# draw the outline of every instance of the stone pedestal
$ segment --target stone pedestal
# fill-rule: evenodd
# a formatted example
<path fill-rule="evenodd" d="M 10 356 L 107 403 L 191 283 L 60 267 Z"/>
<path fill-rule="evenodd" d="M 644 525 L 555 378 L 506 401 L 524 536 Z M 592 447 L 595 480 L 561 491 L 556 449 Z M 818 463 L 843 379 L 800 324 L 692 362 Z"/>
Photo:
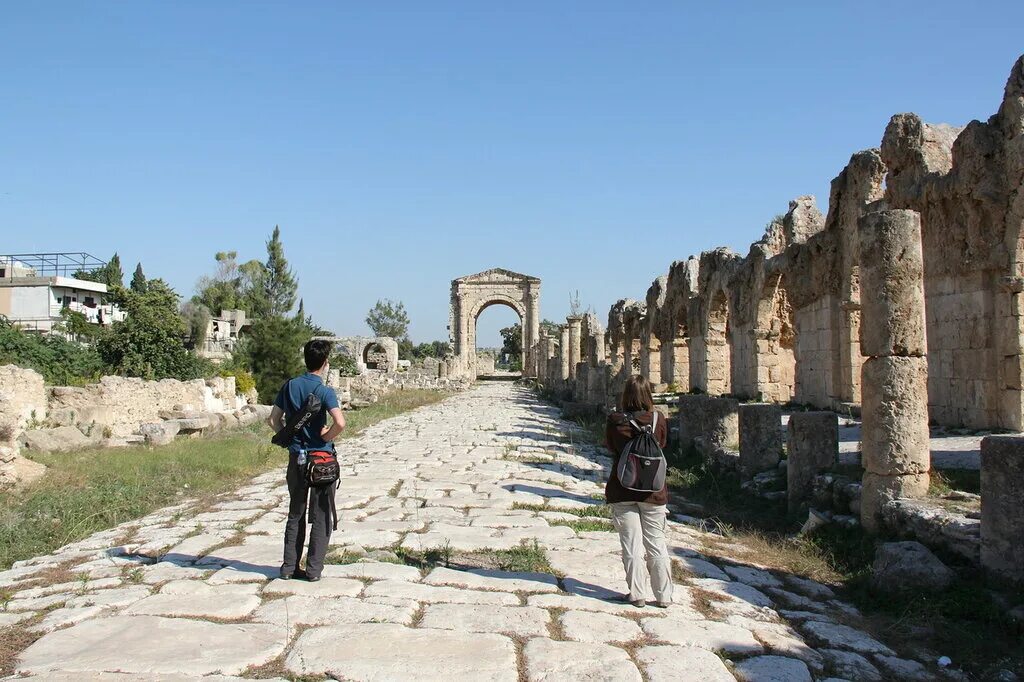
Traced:
<path fill-rule="evenodd" d="M 679 396 L 678 428 L 681 456 L 685 457 L 691 455 L 694 450 L 694 439 L 703 436 L 704 412 L 705 408 L 711 397 L 701 394 L 688 394 Z"/>
<path fill-rule="evenodd" d="M 927 494 L 930 465 L 922 243 L 919 214 L 908 210 L 891 210 L 869 213 L 859 218 L 861 303 L 860 347 L 865 359 L 861 368 L 862 414 L 863 425 L 862 446 L 864 473 L 860 520 L 867 531 L 877 531 L 882 523 L 881 511 L 889 501 L 902 497 L 918 497 Z"/>
<path fill-rule="evenodd" d="M 1024 585 L 1024 509 L 1021 504 L 1024 493 L 1024 436 L 987 436 L 982 440 L 981 451 L 981 561 L 986 570 L 1001 578 Z"/>
<path fill-rule="evenodd" d="M 760 472 L 776 469 L 781 456 L 783 443 L 781 425 L 781 407 L 773 404 L 745 404 L 739 406 L 738 426 L 739 430 L 740 473 L 743 478 L 748 479 Z"/>
<path fill-rule="evenodd" d="M 831 412 L 804 412 L 791 414 L 788 427 L 787 450 L 788 454 L 787 467 L 787 479 L 788 505 L 791 512 L 798 510 L 810 494 L 813 480 L 817 474 L 834 467 L 838 454 L 838 419 L 836 414 Z"/>
<path fill-rule="evenodd" d="M 737 450 L 739 443 L 739 401 L 729 398 L 709 398 L 704 407 L 703 422 L 703 435 L 705 446 L 710 449 Z"/>

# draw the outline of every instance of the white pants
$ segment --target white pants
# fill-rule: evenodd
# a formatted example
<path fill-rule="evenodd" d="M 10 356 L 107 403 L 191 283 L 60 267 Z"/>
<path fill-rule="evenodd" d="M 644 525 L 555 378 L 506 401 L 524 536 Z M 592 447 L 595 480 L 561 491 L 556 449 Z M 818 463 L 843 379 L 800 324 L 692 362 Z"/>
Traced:
<path fill-rule="evenodd" d="M 622 551 L 622 558 L 631 601 L 648 599 L 648 576 L 655 601 L 668 603 L 672 602 L 673 586 L 671 572 L 671 562 L 667 547 L 665 535 L 667 506 L 636 502 L 612 503 L 612 522 L 619 534 Z"/>

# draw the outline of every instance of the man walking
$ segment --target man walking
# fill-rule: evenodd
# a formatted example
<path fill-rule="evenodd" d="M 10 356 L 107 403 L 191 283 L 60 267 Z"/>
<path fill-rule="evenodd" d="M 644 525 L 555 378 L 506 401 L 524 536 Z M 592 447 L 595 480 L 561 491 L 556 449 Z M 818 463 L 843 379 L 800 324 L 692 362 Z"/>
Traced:
<path fill-rule="evenodd" d="M 331 523 L 333 486 L 311 487 L 306 479 L 306 462 L 308 453 L 319 451 L 334 452 L 333 440 L 345 429 L 345 419 L 334 390 L 324 384 L 329 370 L 330 342 L 323 340 L 312 340 L 304 345 L 304 359 L 307 372 L 286 382 L 277 395 L 268 422 L 276 434 L 284 427 L 288 416 L 300 412 L 311 394 L 316 394 L 322 408 L 294 433 L 289 449 L 289 460 L 286 478 L 290 497 L 289 511 L 285 530 L 283 560 L 280 571 L 280 578 L 304 577 L 298 568 L 305 544 L 307 507 L 311 527 L 305 574 L 306 579 L 313 583 L 320 579 L 332 529 Z M 333 421 L 330 427 L 326 426 L 328 413 Z"/>

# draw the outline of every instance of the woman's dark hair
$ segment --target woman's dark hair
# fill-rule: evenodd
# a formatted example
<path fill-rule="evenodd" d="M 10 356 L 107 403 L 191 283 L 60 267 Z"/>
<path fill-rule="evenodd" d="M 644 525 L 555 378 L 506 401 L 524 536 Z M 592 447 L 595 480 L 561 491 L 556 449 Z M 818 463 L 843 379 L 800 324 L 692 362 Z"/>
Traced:
<path fill-rule="evenodd" d="M 315 339 L 306 343 L 303 350 L 305 366 L 310 372 L 314 372 L 322 368 L 330 355 L 332 349 L 332 345 L 329 341 L 322 339 Z"/>
<path fill-rule="evenodd" d="M 653 411 L 653 402 L 651 386 L 648 380 L 643 375 L 634 375 L 629 378 L 626 383 L 621 397 L 620 406 L 623 412 Z"/>

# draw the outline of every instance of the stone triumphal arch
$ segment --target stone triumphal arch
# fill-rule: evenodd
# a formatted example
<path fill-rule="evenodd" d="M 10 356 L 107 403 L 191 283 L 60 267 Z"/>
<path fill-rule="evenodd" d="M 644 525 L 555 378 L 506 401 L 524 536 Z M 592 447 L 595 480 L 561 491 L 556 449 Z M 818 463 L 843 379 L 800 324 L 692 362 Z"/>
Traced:
<path fill-rule="evenodd" d="M 524 376 L 536 376 L 540 315 L 539 311 L 540 279 L 499 268 L 494 268 L 477 274 L 465 276 L 452 281 L 451 290 L 449 328 L 455 363 L 454 372 L 463 376 L 476 376 L 476 331 L 477 321 L 482 311 L 493 305 L 502 305 L 512 308 L 519 316 L 523 331 L 522 342 L 523 354 L 522 363 Z"/>

